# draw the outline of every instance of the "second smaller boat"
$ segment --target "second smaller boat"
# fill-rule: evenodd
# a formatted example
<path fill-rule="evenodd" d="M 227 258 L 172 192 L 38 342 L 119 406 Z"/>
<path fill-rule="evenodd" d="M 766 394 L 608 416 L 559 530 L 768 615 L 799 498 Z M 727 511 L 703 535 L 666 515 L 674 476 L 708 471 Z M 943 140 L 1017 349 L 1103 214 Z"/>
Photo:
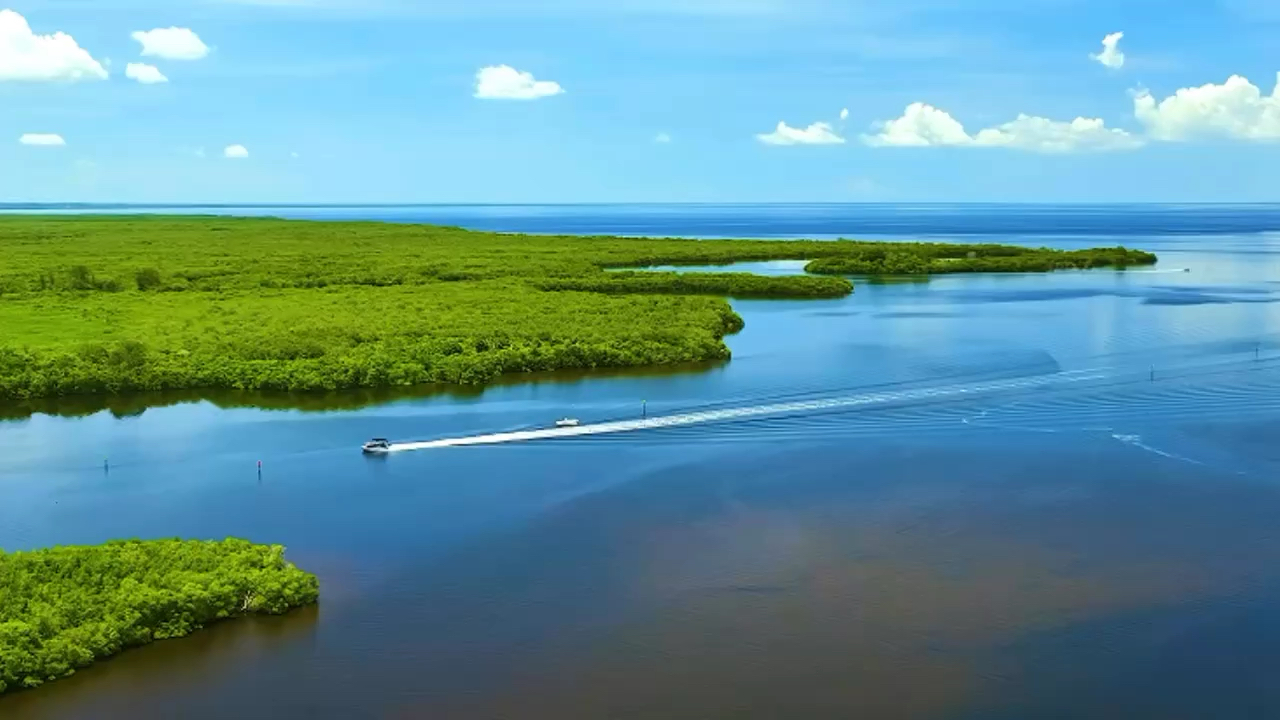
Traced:
<path fill-rule="evenodd" d="M 555 421 L 555 427 L 575 427 L 580 425 L 580 421 L 575 418 L 566 417 Z"/>

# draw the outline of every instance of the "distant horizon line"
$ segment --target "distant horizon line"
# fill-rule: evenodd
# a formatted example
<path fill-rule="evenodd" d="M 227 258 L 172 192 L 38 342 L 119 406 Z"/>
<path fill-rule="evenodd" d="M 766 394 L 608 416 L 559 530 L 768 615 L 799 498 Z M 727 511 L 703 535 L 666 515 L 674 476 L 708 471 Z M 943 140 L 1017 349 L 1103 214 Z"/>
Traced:
<path fill-rule="evenodd" d="M 1081 206 L 1089 207 L 1140 206 L 1280 206 L 1278 201 L 1116 201 L 1100 202 L 1078 201 L 672 201 L 505 202 L 399 202 L 395 203 L 329 202 L 122 202 L 28 202 L 8 201 L 0 202 L 0 211 L 38 209 L 95 209 L 159 208 L 166 209 L 206 208 L 228 209 L 239 208 L 261 209 L 282 208 L 415 208 L 438 207 L 573 207 L 628 206 L 932 206 Z"/>

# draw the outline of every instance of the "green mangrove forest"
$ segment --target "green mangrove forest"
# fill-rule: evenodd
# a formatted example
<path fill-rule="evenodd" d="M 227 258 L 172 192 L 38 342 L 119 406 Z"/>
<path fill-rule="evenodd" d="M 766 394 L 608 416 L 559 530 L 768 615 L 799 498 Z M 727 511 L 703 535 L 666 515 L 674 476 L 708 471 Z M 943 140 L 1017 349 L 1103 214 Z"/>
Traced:
<path fill-rule="evenodd" d="M 186 635 L 216 621 L 251 614 L 279 614 L 318 601 L 318 579 L 286 561 L 282 546 L 253 544 L 241 539 L 218 541 L 150 540 L 113 541 L 99 546 L 67 546 L 24 552 L 0 553 L 0 693 L 37 686 L 62 677 L 128 648 Z"/>
<path fill-rule="evenodd" d="M 0 399 L 25 400 L 85 394 L 204 389 L 306 391 L 444 384 L 478 385 L 510 373 L 673 365 L 722 360 L 730 355 L 723 338 L 743 325 L 725 298 L 833 298 L 854 291 L 846 276 L 1057 269 L 1150 264 L 1155 256 L 1121 247 L 1071 252 L 1004 246 L 899 242 L 722 240 L 516 235 L 422 225 L 217 217 L 131 216 L 0 216 Z M 724 265 L 762 260 L 805 260 L 812 275 L 769 277 L 747 273 L 633 271 L 650 266 Z"/>
<path fill-rule="evenodd" d="M 1081 249 L 1069 251 L 988 244 L 978 245 L 919 243 L 906 250 L 891 246 L 862 248 L 846 255 L 818 258 L 807 264 L 805 269 L 810 273 L 830 275 L 928 275 L 954 273 L 1019 272 L 1041 272 L 1061 270 L 1080 270 L 1107 267 L 1121 268 L 1154 264 L 1157 259 L 1154 254 L 1122 247 Z"/>

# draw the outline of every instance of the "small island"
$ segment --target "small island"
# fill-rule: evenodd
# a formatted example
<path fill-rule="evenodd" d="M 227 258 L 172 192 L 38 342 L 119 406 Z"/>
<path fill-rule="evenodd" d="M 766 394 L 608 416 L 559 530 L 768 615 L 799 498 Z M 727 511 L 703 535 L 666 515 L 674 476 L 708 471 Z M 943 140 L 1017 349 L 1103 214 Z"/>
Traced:
<path fill-rule="evenodd" d="M 926 275 L 956 273 L 989 273 L 1044 272 L 1062 270 L 1082 270 L 1107 267 L 1122 269 L 1131 266 L 1153 265 L 1157 259 L 1154 254 L 1122 247 L 1085 249 L 1068 251 L 1054 249 L 988 244 L 972 245 L 933 243 L 919 243 L 907 248 L 887 244 L 883 247 L 865 247 L 844 255 L 816 259 L 806 265 L 806 272 L 827 275 Z"/>
<path fill-rule="evenodd" d="M 277 614 L 318 601 L 318 580 L 285 560 L 283 546 L 259 545 L 236 539 L 220 541 L 150 540 L 115 541 L 99 546 L 67 546 L 24 552 L 0 553 L 0 693 L 34 687 L 72 674 L 78 669 L 132 647 L 186 635 L 216 621 L 252 614 Z"/>
<path fill-rule="evenodd" d="M 479 386 L 506 374 L 561 370 L 666 366 L 728 359 L 724 337 L 743 328 L 742 320 L 724 298 L 839 298 L 854 291 L 848 275 L 924 275 L 937 273 L 1039 271 L 1153 264 L 1155 255 L 1122 247 L 1071 251 L 999 245 L 900 242 L 723 240 L 521 235 L 412 224 L 300 221 L 265 218 L 147 216 L 0 216 L 0 399 L 19 400 L 141 391 L 264 390 L 302 391 L 416 386 L 432 383 Z M 808 275 L 764 276 L 740 272 L 673 272 L 640 270 L 652 266 L 730 266 L 737 261 L 806 260 Z"/>

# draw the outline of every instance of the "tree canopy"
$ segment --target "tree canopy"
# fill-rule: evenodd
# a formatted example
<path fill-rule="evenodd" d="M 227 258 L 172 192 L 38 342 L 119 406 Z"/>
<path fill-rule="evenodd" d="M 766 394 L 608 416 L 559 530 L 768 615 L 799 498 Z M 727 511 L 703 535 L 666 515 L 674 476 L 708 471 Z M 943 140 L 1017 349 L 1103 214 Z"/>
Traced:
<path fill-rule="evenodd" d="M 1070 252 L 1010 246 L 899 242 L 718 240 L 517 235 L 421 225 L 296 221 L 265 218 L 131 216 L 0 216 L 0 400 L 194 389 L 301 390 L 487 383 L 503 374 L 564 369 L 630 368 L 727 359 L 724 337 L 743 325 L 724 298 L 831 298 L 849 294 L 854 287 L 842 274 L 897 274 L 1051 269 L 1151 263 L 1155 256 L 1118 247 Z M 624 269 L 668 265 L 730 265 L 735 261 L 806 260 L 813 275 L 769 277 L 739 272 L 637 272 Z"/>
<path fill-rule="evenodd" d="M 204 541 L 200 540 L 113 541 L 99 546 L 64 546 L 32 551 L 0 553 L 0 693 L 35 686 L 62 677 L 124 649 L 163 639 L 181 637 L 216 621 L 253 613 L 278 614 L 318 601 L 318 579 L 285 560 L 283 546 L 253 544 L 244 540 Z"/>

